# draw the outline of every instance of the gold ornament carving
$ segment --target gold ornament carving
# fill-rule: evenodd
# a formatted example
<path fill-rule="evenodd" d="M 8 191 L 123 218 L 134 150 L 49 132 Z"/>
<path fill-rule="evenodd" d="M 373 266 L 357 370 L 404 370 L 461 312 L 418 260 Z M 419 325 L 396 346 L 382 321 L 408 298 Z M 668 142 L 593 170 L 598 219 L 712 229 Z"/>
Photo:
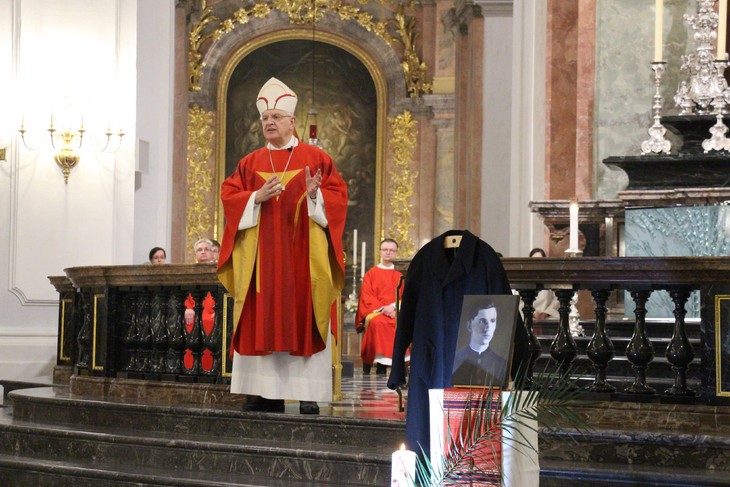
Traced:
<path fill-rule="evenodd" d="M 402 3 L 394 15 L 394 18 L 397 24 L 397 31 L 403 46 L 403 53 L 404 59 L 401 63 L 405 78 L 409 97 L 414 98 L 432 92 L 432 83 L 425 81 L 427 68 L 426 63 L 421 61 L 416 51 L 416 42 L 419 36 L 415 29 L 416 25 L 415 17 L 405 15 L 405 8 Z"/>
<path fill-rule="evenodd" d="M 188 195 L 186 225 L 187 252 L 191 250 L 195 241 L 202 237 L 209 237 L 213 235 L 212 222 L 210 211 L 209 197 L 212 193 L 214 182 L 214 174 L 208 162 L 212 158 L 214 137 L 213 122 L 213 112 L 205 110 L 197 106 L 192 106 L 188 112 L 188 134 L 187 155 L 188 170 L 187 175 Z"/>
<path fill-rule="evenodd" d="M 354 21 L 363 28 L 379 37 L 389 45 L 397 42 L 403 46 L 403 59 L 401 64 L 407 86 L 409 97 L 419 97 L 425 93 L 431 93 L 432 83 L 426 81 L 427 65 L 421 61 L 416 51 L 417 34 L 415 17 L 406 15 L 406 8 L 412 8 L 413 1 L 399 4 L 392 17 L 384 20 L 376 19 L 369 13 L 342 0 L 272 0 L 268 2 L 258 2 L 250 8 L 240 8 L 229 18 L 222 20 L 213 14 L 213 6 L 208 7 L 206 0 L 202 0 L 200 18 L 198 22 L 192 24 L 189 39 L 188 66 L 190 91 L 200 91 L 200 75 L 205 64 L 202 60 L 203 45 L 208 39 L 217 40 L 234 29 L 236 25 L 248 23 L 251 17 L 263 18 L 275 10 L 286 14 L 292 24 L 302 25 L 315 24 L 322 19 L 326 12 L 332 12 L 344 21 Z M 380 5 L 389 6 L 394 2 L 387 0 L 379 0 Z M 363 5 L 368 2 L 361 0 L 355 2 Z"/>
<path fill-rule="evenodd" d="M 411 258 L 417 250 L 416 241 L 410 236 L 414 226 L 411 214 L 412 205 L 410 200 L 414 193 L 415 183 L 419 172 L 411 169 L 412 156 L 415 150 L 418 133 L 418 122 L 413 119 L 411 113 L 407 110 L 394 118 L 389 118 L 391 129 L 391 146 L 393 154 L 393 164 L 391 205 L 392 209 L 392 224 L 394 236 L 399 243 L 399 256 L 403 258 Z"/>

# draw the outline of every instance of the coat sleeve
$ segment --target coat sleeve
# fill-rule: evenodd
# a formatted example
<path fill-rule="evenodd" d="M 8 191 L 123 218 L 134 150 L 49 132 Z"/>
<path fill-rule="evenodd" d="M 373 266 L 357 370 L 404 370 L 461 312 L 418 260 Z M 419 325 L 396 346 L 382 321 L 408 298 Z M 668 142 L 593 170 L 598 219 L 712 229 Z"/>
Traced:
<path fill-rule="evenodd" d="M 405 355 L 413 339 L 415 316 L 418 303 L 418 283 L 420 282 L 421 268 L 419 256 L 416 254 L 410 264 L 406 275 L 400 308 L 397 317 L 397 323 L 394 344 L 391 370 L 387 385 L 391 390 L 406 385 L 406 376 Z"/>

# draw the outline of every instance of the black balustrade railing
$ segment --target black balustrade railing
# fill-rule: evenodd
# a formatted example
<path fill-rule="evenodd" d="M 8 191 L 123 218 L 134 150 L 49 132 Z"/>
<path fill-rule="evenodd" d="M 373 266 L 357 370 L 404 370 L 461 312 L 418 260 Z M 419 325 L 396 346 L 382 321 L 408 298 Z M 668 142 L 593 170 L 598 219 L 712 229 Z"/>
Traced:
<path fill-rule="evenodd" d="M 730 402 L 730 289 L 730 259 L 719 257 L 609 258 L 585 257 L 581 258 L 504 258 L 503 262 L 511 284 L 523 301 L 524 324 L 530 339 L 530 379 L 537 360 L 550 360 L 558 374 L 571 374 L 576 362 L 589 362 L 593 370 L 579 385 L 588 393 L 609 394 L 623 400 L 722 403 Z M 205 265 L 108 266 L 67 268 L 66 276 L 50 278 L 59 293 L 58 365 L 72 367 L 76 375 L 226 383 L 230 375 L 229 346 L 232 332 L 231 319 L 233 303 L 219 283 L 213 266 Z M 533 302 L 541 289 L 552 289 L 561 305 L 552 343 L 541 345 L 536 335 Z M 646 304 L 653 292 L 667 290 L 675 307 L 671 338 L 651 337 L 648 329 Z M 608 302 L 620 292 L 626 292 L 634 306 L 631 338 L 622 343 L 609 330 Z M 580 316 L 581 322 L 593 325 L 591 340 L 577 343 L 570 330 L 571 302 L 578 291 L 593 299 L 593 316 Z M 700 345 L 688 339 L 685 306 L 692 291 L 701 291 Z M 660 362 L 671 369 L 671 387 L 658 387 L 647 378 L 647 373 Z M 630 364 L 632 377 L 618 384 L 607 372 L 620 360 Z M 699 380 L 687 381 L 690 368 L 699 368 Z M 398 267 L 407 273 L 407 261 L 398 261 Z"/>
<path fill-rule="evenodd" d="M 190 382 L 227 383 L 230 376 L 230 360 L 225 360 L 231 335 L 229 299 L 225 289 L 218 282 L 214 267 L 209 265 L 175 265 L 157 266 L 144 265 L 140 266 L 105 266 L 69 268 L 64 277 L 52 277 L 51 281 L 60 294 L 58 364 L 71 367 L 76 375 Z"/>
<path fill-rule="evenodd" d="M 524 323 L 531 345 L 530 378 L 541 349 L 534 333 L 533 304 L 538 291 L 552 288 L 560 304 L 557 330 L 549 351 L 558 374 L 569 374 L 576 359 L 584 357 L 589 360 L 595 373 L 594 379 L 582 388 L 588 393 L 614 394 L 620 400 L 723 403 L 730 400 L 730 376 L 730 364 L 721 360 L 725 353 L 721 344 L 730 341 L 730 259 L 718 257 L 610 258 L 587 257 L 583 258 L 549 258 L 545 259 L 505 258 L 503 262 L 512 286 L 517 290 L 523 302 Z M 655 352 L 655 345 L 647 332 L 647 301 L 656 290 L 667 290 L 674 305 L 673 329 L 665 350 Z M 607 328 L 607 302 L 617 291 L 626 291 L 634 305 L 633 333 L 624 351 L 616 349 Z M 569 326 L 571 300 L 577 291 L 588 291 L 595 305 L 593 316 L 581 316 L 581 320 L 594 322 L 592 336 L 582 355 L 579 351 Z M 699 289 L 701 298 L 701 317 L 700 322 L 701 346 L 694 348 L 687 334 L 686 308 L 691 292 Z M 663 353 L 673 373 L 673 386 L 659 391 L 648 383 L 646 371 L 657 365 L 657 355 Z M 633 382 L 620 388 L 613 384 L 607 376 L 607 370 L 620 354 L 625 355 L 633 370 Z M 693 387 L 688 386 L 688 371 L 691 364 L 701 367 L 699 384 Z"/>

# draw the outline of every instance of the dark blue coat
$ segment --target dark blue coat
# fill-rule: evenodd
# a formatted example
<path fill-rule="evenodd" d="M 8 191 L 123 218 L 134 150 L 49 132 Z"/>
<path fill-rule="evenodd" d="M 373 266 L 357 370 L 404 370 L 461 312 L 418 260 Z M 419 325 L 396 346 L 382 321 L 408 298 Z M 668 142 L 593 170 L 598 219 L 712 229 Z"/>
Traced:
<path fill-rule="evenodd" d="M 405 353 L 411 345 L 406 422 L 406 446 L 421 457 L 422 450 L 427 457 L 430 452 L 428 389 L 450 388 L 463 299 L 465 295 L 511 294 L 510 286 L 500 259 L 492 247 L 467 231 L 451 230 L 434 239 L 421 248 L 413 258 L 407 272 L 395 336 L 392 367 L 387 386 L 393 389 L 406 383 Z M 512 372 L 516 371 L 521 361 L 528 357 L 528 339 L 523 325 L 519 324 L 516 330 Z M 443 241 L 449 235 L 462 235 L 458 249 L 444 249 Z"/>

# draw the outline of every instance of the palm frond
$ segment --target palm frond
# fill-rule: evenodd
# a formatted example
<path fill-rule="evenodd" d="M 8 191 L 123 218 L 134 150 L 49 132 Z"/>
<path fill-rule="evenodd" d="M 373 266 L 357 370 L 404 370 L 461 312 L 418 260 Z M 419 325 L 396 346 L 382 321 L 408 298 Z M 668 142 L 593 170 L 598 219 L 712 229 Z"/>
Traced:
<path fill-rule="evenodd" d="M 544 371 L 535 376 L 530 387 L 524 387 L 527 382 L 525 370 L 520 369 L 513 385 L 513 393 L 500 405 L 500 389 L 489 385 L 469 388 L 462 410 L 454 411 L 448 409 L 443 412 L 447 424 L 451 424 L 449 415 L 455 414 L 460 417 L 458 426 L 445 430 L 445 438 L 434 438 L 430 441 L 443 441 L 443 459 L 429 459 L 429 453 L 424 451 L 417 464 L 415 485 L 431 487 L 479 482 L 500 484 L 504 476 L 501 463 L 502 436 L 510 438 L 509 446 L 522 454 L 526 452 L 537 452 L 537 444 L 533 444 L 526 432 L 537 432 L 537 422 L 549 429 L 568 427 L 584 433 L 590 429 L 584 418 L 573 411 L 570 405 L 580 396 L 580 391 L 570 379 L 570 373 L 560 376 Z"/>

